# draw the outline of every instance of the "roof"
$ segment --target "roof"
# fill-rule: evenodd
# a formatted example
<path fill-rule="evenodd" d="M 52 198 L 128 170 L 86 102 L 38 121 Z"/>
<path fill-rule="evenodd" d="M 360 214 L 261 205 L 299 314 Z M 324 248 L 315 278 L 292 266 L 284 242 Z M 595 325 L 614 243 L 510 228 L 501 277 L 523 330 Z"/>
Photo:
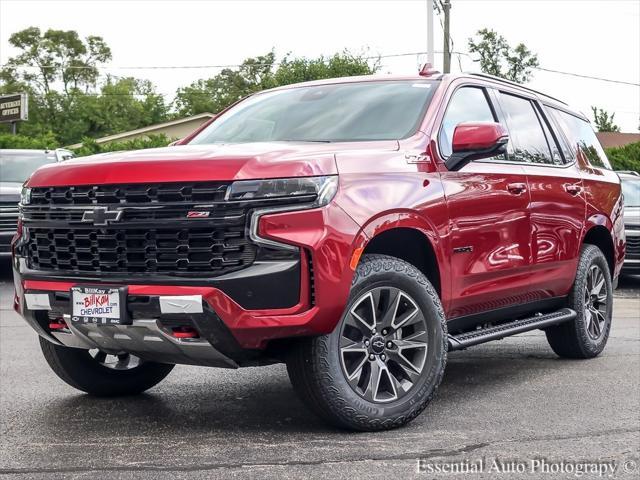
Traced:
<path fill-rule="evenodd" d="M 640 142 L 640 133 L 633 133 L 611 132 L 597 132 L 596 135 L 601 144 L 603 148 L 620 147 L 633 143 Z"/>
<path fill-rule="evenodd" d="M 152 125 L 145 127 L 99 138 L 94 141 L 99 144 L 117 140 L 134 135 L 147 134 L 153 134 L 154 131 L 192 121 L 202 119 L 208 119 L 213 118 L 216 114 L 205 112 L 196 115 Z M 79 144 L 69 145 L 67 148 L 73 149 L 81 147 L 83 143 L 77 143 Z"/>

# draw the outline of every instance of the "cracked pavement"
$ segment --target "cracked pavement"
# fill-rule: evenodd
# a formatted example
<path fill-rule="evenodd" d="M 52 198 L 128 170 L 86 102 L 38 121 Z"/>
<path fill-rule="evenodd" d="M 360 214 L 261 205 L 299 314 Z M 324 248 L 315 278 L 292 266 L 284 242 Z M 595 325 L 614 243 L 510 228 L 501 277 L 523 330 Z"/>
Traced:
<path fill-rule="evenodd" d="M 329 428 L 309 413 L 294 394 L 283 366 L 224 370 L 179 365 L 164 382 L 139 397 L 97 400 L 69 388 L 51 372 L 39 350 L 36 334 L 10 309 L 12 293 L 8 262 L 0 263 L 0 477 L 49 479 L 62 478 L 207 478 L 230 477 L 271 478 L 344 478 L 435 477 L 418 471 L 418 458 L 428 462 L 527 461 L 536 458 L 571 461 L 615 461 L 620 467 L 626 462 L 640 462 L 640 280 L 625 280 L 615 299 L 613 331 L 602 357 L 587 361 L 561 360 L 552 353 L 542 332 L 531 332 L 460 352 L 451 352 L 445 377 L 436 398 L 424 413 L 405 428 L 381 433 L 349 433 Z M 504 478 L 541 478 L 541 474 L 505 474 Z M 614 478 L 638 478 L 619 469 Z M 495 473 L 486 473 L 472 478 L 496 478 Z M 470 478 L 468 474 L 450 475 L 445 478 Z M 551 478 L 574 477 L 549 474 Z"/>

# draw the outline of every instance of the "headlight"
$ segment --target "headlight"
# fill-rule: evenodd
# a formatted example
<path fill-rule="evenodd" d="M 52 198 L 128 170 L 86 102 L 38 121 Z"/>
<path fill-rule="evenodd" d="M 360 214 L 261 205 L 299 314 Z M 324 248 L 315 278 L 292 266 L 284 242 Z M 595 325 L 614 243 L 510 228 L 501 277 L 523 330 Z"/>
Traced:
<path fill-rule="evenodd" d="M 294 178 L 236 181 L 230 187 L 225 198 L 232 201 L 265 200 L 283 198 L 295 199 L 299 201 L 308 198 L 310 203 L 306 208 L 313 208 L 327 205 L 334 198 L 338 185 L 338 176 L 332 176 L 302 177 Z"/>
<path fill-rule="evenodd" d="M 235 181 L 229 188 L 226 195 L 226 199 L 232 201 L 242 201 L 280 199 L 291 199 L 296 201 L 289 204 L 285 202 L 281 205 L 263 208 L 258 208 L 253 211 L 250 222 L 250 238 L 255 243 L 277 248 L 291 250 L 298 250 L 298 247 L 284 243 L 264 238 L 259 235 L 259 226 L 260 218 L 264 215 L 283 212 L 296 211 L 325 206 L 334 198 L 338 188 L 338 175 L 326 176 L 306 177 L 260 180 Z"/>
<path fill-rule="evenodd" d="M 27 205 L 30 203 L 31 199 L 31 188 L 25 187 L 23 187 L 21 191 L 20 202 L 23 205 Z"/>

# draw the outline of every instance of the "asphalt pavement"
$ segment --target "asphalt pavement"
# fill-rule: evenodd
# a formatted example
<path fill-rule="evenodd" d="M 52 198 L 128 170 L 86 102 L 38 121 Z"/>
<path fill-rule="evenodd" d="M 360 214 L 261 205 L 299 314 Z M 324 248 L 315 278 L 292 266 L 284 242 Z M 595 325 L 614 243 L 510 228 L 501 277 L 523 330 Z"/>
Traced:
<path fill-rule="evenodd" d="M 435 400 L 421 416 L 404 428 L 380 433 L 351 433 L 329 428 L 313 416 L 295 396 L 283 366 L 226 370 L 178 365 L 166 380 L 142 396 L 116 399 L 97 399 L 77 392 L 53 375 L 40 352 L 36 334 L 11 310 L 12 286 L 8 263 L 0 263 L 0 477 L 50 479 L 61 478 L 219 478 L 236 477 L 267 478 L 578 478 L 578 471 L 600 468 L 603 476 L 591 473 L 581 478 L 638 478 L 640 467 L 640 280 L 624 280 L 615 297 L 613 330 L 607 347 L 600 357 L 586 361 L 563 360 L 554 355 L 541 332 L 533 332 L 451 354 L 444 379 Z M 485 472 L 479 475 L 464 473 L 476 469 Z M 463 473 L 441 474 L 446 470 Z"/>

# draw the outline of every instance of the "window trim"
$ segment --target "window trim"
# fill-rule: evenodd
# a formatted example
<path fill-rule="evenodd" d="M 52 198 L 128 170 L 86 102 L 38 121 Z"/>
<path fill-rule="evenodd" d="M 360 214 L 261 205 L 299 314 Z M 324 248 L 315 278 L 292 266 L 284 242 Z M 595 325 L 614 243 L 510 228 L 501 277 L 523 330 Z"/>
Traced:
<path fill-rule="evenodd" d="M 473 88 L 481 90 L 488 105 L 495 122 L 499 122 L 497 113 L 489 94 L 485 85 L 470 83 L 462 83 L 464 84 L 457 85 L 451 92 L 447 99 L 446 104 L 438 121 L 439 125 L 436 135 L 436 142 L 439 157 L 444 163 L 451 155 L 444 156 L 440 143 L 441 134 L 444 128 L 444 119 L 446 115 L 453 98 L 458 91 L 464 88 Z"/>
<path fill-rule="evenodd" d="M 508 131 L 511 138 L 511 133 L 500 99 L 500 93 L 518 97 L 527 100 L 531 103 L 539 123 L 547 119 L 546 115 L 541 116 L 541 103 L 536 97 L 526 94 L 522 94 L 514 89 L 495 88 L 491 87 L 493 91 L 494 100 L 497 104 L 500 110 L 504 124 Z M 506 160 L 485 159 L 475 160 L 479 163 L 492 163 L 549 168 L 571 168 L 576 162 L 575 153 L 568 142 L 569 147 L 574 154 L 572 161 L 567 161 L 561 148 L 560 149 L 556 137 L 554 140 L 563 160 L 563 164 L 526 162 Z M 554 130 L 555 122 L 553 126 L 547 120 L 547 126 L 553 136 L 558 134 Z M 546 140 L 551 153 L 551 147 L 545 131 L 541 124 L 540 127 Z M 564 136 L 564 132 L 560 129 L 560 133 Z"/>

